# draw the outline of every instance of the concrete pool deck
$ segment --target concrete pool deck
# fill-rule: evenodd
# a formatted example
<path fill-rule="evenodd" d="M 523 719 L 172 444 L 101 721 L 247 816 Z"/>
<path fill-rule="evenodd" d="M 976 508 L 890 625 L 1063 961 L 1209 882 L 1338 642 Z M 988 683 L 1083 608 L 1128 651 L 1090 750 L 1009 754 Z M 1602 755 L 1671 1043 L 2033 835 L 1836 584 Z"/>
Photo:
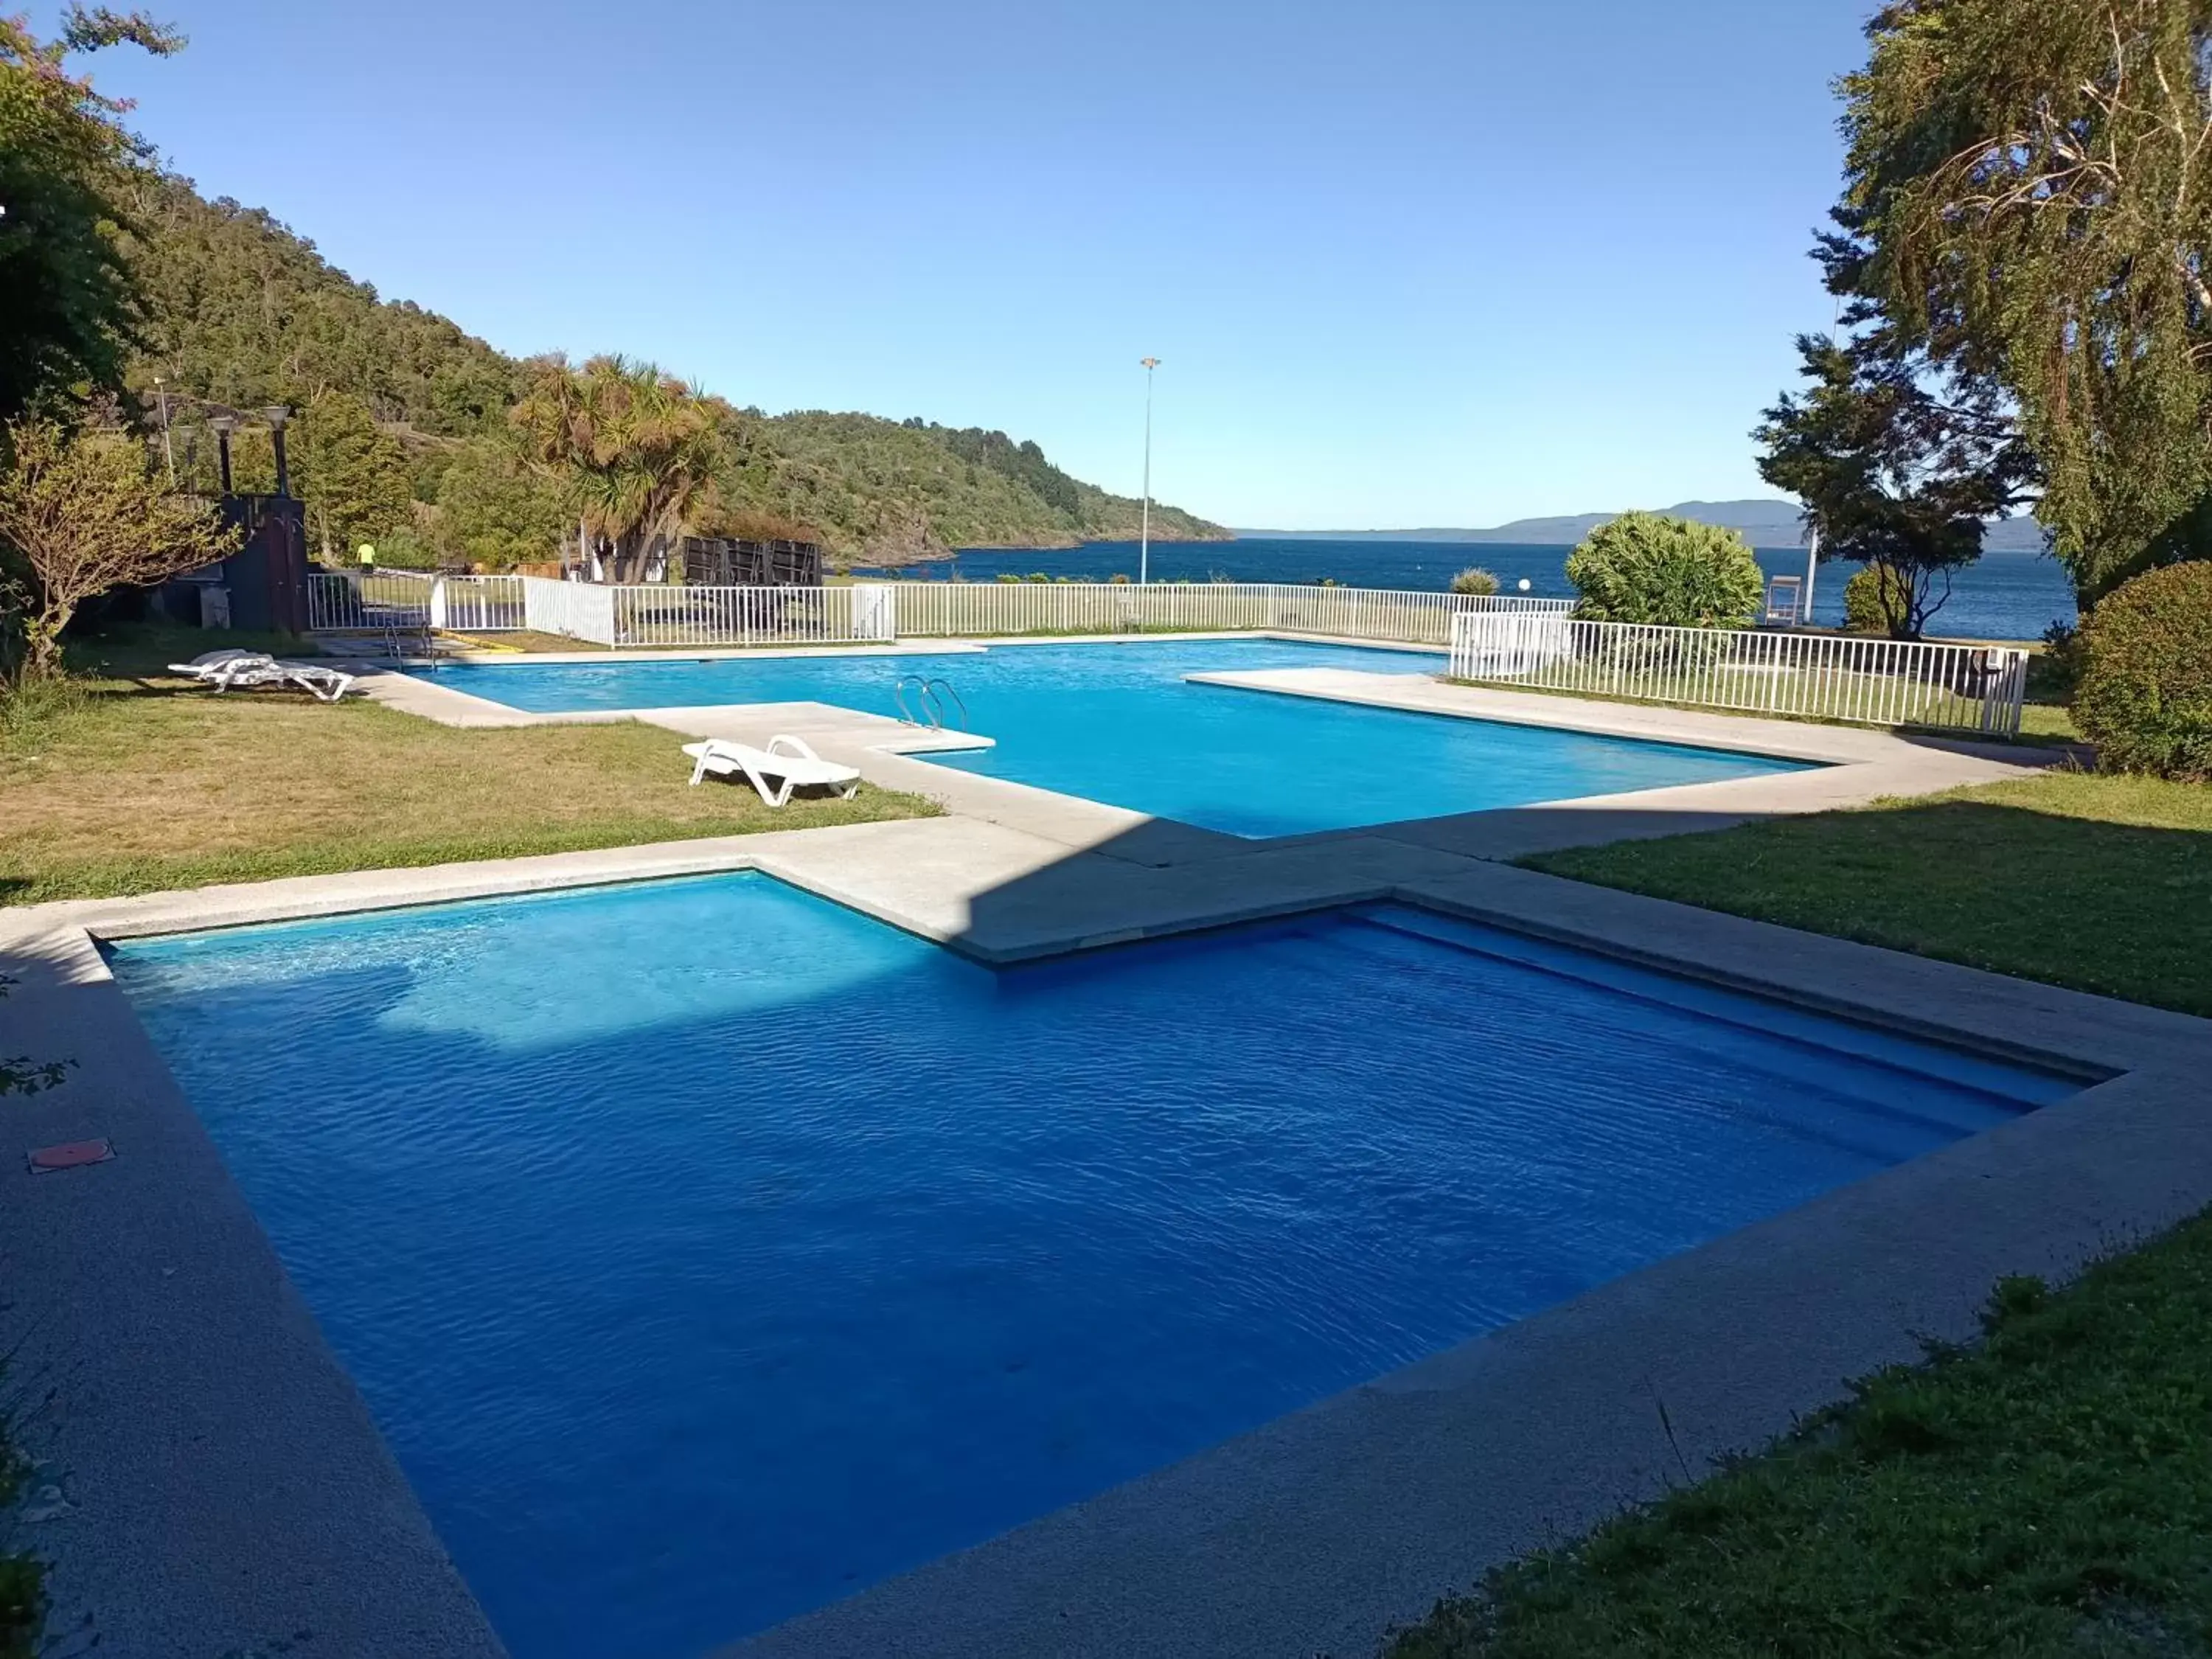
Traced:
<path fill-rule="evenodd" d="M 22 1540 L 51 1557 L 58 1630 L 88 1620 L 110 1652 L 186 1656 L 282 1651 L 489 1656 L 501 1650 L 198 1121 L 100 959 L 94 940 L 707 871 L 758 869 L 992 963 L 1362 901 L 1394 898 L 2081 1076 L 2069 1100 L 1669 1260 L 749 1641 L 738 1655 L 1354 1656 L 1496 1560 L 1761 1443 L 1839 1393 L 1844 1378 L 1917 1353 L 1921 1336 L 1966 1337 L 1994 1279 L 2017 1271 L 2057 1276 L 2212 1201 L 2212 1023 L 1567 882 L 1493 862 L 1545 834 L 1610 840 L 1832 805 L 1804 788 L 1911 794 L 2023 769 L 1973 750 L 1862 732 L 1401 683 L 1341 684 L 1295 671 L 1250 692 L 1424 700 L 1475 717 L 1611 720 L 1652 735 L 1827 760 L 1831 769 L 1267 842 L 1239 841 L 918 761 L 915 728 L 817 704 L 656 712 L 674 735 L 806 729 L 892 787 L 927 771 L 948 817 L 0 910 L 0 1052 L 78 1060 L 63 1087 L 8 1105 L 21 1150 L 107 1136 L 112 1162 L 41 1176 L 12 1158 L 0 1242 L 12 1278 L 11 1383 L 51 1396 L 17 1436 L 40 1466 Z"/>
<path fill-rule="evenodd" d="M 1560 848 L 1719 828 L 1755 817 L 1826 811 L 2021 775 L 2060 759 L 2057 753 L 1963 737 L 1905 736 L 1881 728 L 1820 724 L 1443 684 L 1432 675 L 1442 653 L 1423 647 L 1397 647 L 1409 664 L 1404 673 L 1322 668 L 1192 673 L 1193 683 L 1431 715 L 1538 726 L 1814 763 L 1814 769 L 1573 799 L 1280 838 L 1311 842 L 1378 834 L 1466 856 L 1508 859 Z M 871 784 L 933 798 L 950 811 L 1087 848 L 1118 838 L 1130 842 L 1121 855 L 1166 864 L 1224 855 L 1257 842 L 1011 781 L 927 763 L 930 752 L 988 746 L 989 733 L 927 730 L 884 716 L 814 702 L 544 713 L 516 711 L 434 677 L 371 670 L 361 682 L 367 695 L 388 706 L 458 727 L 499 727 L 636 720 L 694 738 L 718 737 L 760 744 L 779 732 L 803 737 L 825 757 L 856 767 Z M 1052 640 L 932 642 L 951 653 L 1072 643 Z M 738 660 L 844 653 L 782 650 L 699 653 L 696 659 Z M 616 652 L 570 659 L 598 665 L 667 659 Z M 1365 641 L 1283 634 L 1296 641 L 1390 649 Z M 1144 641 L 1250 639 L 1251 634 L 1142 636 Z M 871 647 L 852 654 L 896 657 L 915 653 Z"/>

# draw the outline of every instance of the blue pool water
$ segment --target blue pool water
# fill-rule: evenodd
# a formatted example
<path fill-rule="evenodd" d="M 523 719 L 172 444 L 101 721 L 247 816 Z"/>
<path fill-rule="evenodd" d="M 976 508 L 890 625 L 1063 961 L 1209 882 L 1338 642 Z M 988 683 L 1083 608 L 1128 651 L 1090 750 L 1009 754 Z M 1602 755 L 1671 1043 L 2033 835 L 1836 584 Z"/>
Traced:
<path fill-rule="evenodd" d="M 1390 674 L 1435 674 L 1443 659 L 1430 654 L 1259 640 L 1002 647 L 976 653 L 579 665 L 483 665 L 438 670 L 441 682 L 521 709 L 545 712 L 808 700 L 896 716 L 895 684 L 907 673 L 941 676 L 956 686 L 975 731 L 996 740 L 994 748 L 933 757 L 942 763 L 1244 836 L 1278 836 L 1797 769 L 1795 763 L 1711 750 L 1409 714 L 1188 683 L 1188 673 L 1322 665 Z"/>
<path fill-rule="evenodd" d="M 2054 1098 L 2075 1086 L 1413 911 L 1382 907 L 994 971 L 763 877 L 735 875 L 131 943 L 112 964 L 516 1659 L 678 1659 L 1045 1512 L 1633 1268 Z"/>

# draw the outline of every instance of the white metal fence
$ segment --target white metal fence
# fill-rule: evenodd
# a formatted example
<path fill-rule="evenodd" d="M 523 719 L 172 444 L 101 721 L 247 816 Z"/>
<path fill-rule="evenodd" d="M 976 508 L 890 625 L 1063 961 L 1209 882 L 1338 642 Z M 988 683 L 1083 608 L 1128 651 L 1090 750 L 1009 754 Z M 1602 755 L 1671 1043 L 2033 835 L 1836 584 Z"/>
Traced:
<path fill-rule="evenodd" d="M 1100 633 L 1157 630 L 1280 629 L 1415 644 L 1446 645 L 1455 616 L 1492 611 L 1565 614 L 1571 601 L 1272 584 L 1192 583 L 1158 584 L 978 583 L 887 583 L 899 635 L 919 637 Z"/>
<path fill-rule="evenodd" d="M 512 631 L 527 626 L 525 584 L 531 579 L 512 575 L 451 576 L 408 570 L 311 573 L 308 579 L 309 627 L 316 631 L 368 631 L 434 628 L 460 632 Z"/>
<path fill-rule="evenodd" d="M 1569 600 L 1261 584 L 865 583 L 834 587 L 694 586 L 682 584 L 611 586 L 517 575 L 438 576 L 408 571 L 317 573 L 310 577 L 310 626 L 331 630 L 434 627 L 468 633 L 526 629 L 610 646 L 641 647 L 890 642 L 897 638 L 1257 629 L 1311 632 L 1406 644 L 1446 645 L 1455 617 L 1493 613 L 1564 615 Z"/>
<path fill-rule="evenodd" d="M 1454 623 L 1449 672 L 1456 678 L 1607 696 L 1881 725 L 1959 729 L 2009 738 L 2019 734 L 2027 654 L 2021 650 L 1790 633 L 1652 627 L 1576 620 L 1564 616 L 1491 613 L 1465 616 Z"/>
<path fill-rule="evenodd" d="M 307 583 L 309 628 L 318 631 L 382 629 L 394 627 L 421 628 L 428 625 L 430 580 L 427 574 L 410 571 L 332 574 L 310 573 Z"/>

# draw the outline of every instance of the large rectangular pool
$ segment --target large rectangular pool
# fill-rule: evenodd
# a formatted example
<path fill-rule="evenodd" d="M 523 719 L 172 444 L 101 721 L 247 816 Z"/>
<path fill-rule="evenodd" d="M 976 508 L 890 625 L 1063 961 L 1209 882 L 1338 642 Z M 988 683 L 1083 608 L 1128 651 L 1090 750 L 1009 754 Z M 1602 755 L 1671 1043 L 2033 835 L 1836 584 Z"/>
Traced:
<path fill-rule="evenodd" d="M 1253 639 L 1009 646 L 975 652 L 582 664 L 478 664 L 436 670 L 438 682 L 521 710 L 551 712 L 809 701 L 896 717 L 897 682 L 913 673 L 944 678 L 956 689 L 974 731 L 994 739 L 994 747 L 929 757 L 948 765 L 1244 836 L 1279 836 L 1801 769 L 1800 763 L 1723 750 L 1368 708 L 1188 682 L 1191 673 L 1320 666 L 1400 675 L 1438 672 L 1441 656 Z"/>
<path fill-rule="evenodd" d="M 2078 1085 L 1405 908 L 1339 913 L 995 971 L 763 877 L 741 875 L 518 898 L 131 943 L 112 966 L 363 1394 L 438 1529 L 517 1659 L 683 1659 L 1101 1490 L 1638 1267 L 2057 1098 Z"/>

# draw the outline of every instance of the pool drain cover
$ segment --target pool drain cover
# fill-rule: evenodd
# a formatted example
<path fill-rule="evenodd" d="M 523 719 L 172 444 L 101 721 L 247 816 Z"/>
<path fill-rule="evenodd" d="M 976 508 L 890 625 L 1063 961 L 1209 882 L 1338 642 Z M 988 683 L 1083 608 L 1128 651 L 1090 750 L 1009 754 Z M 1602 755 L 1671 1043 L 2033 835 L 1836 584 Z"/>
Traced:
<path fill-rule="evenodd" d="M 31 1151 L 28 1155 L 29 1168 L 33 1173 L 53 1172 L 109 1161 L 114 1155 L 111 1142 L 102 1139 L 62 1144 Z"/>

